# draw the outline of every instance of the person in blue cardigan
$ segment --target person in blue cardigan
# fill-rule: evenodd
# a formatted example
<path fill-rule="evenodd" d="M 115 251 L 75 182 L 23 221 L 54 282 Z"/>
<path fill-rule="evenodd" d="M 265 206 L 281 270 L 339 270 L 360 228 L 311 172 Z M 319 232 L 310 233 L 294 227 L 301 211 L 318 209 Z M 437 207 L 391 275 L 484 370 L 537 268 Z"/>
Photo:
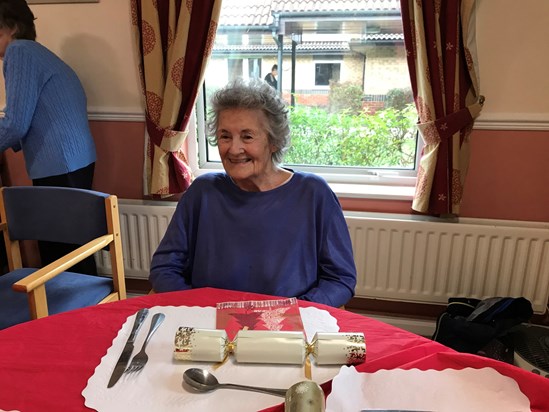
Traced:
<path fill-rule="evenodd" d="M 156 293 L 202 287 L 214 287 L 302 299 L 338 307 L 345 304 L 353 296 L 356 283 L 356 273 L 350 236 L 338 199 L 322 177 L 280 166 L 284 155 L 290 145 L 290 132 L 287 106 L 275 90 L 262 80 L 246 82 L 238 79 L 214 94 L 208 125 L 210 142 L 217 146 L 225 172 L 213 172 L 198 176 L 180 199 L 172 219 L 152 259 L 149 279 Z"/>
<path fill-rule="evenodd" d="M 91 189 L 96 157 L 95 144 L 88 124 L 86 95 L 78 77 L 72 69 L 53 53 L 36 41 L 35 18 L 25 0 L 0 0 L 0 57 L 3 61 L 3 70 L 6 94 L 4 117 L 0 119 L 0 153 L 10 148 L 15 151 L 22 150 L 28 175 L 35 186 L 58 186 Z M 39 247 L 43 266 L 75 248 L 59 244 L 41 243 Z M 96 273 L 94 259 L 89 259 L 84 263 L 72 269 L 77 272 Z"/>

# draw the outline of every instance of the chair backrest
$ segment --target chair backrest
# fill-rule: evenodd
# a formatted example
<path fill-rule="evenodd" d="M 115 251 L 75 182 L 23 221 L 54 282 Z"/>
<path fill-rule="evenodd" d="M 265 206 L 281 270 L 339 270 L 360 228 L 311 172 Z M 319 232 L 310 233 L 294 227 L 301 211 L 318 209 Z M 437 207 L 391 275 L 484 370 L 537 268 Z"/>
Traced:
<path fill-rule="evenodd" d="M 12 240 L 35 240 L 61 242 L 82 245 L 95 238 L 108 233 L 105 205 L 105 199 L 110 195 L 103 193 L 89 190 L 59 187 L 4 187 L 3 191 L 4 203 L 9 234 Z"/>
<path fill-rule="evenodd" d="M 126 294 L 117 196 L 89 190 L 58 187 L 28 187 L 0 187 L 0 228 L 3 234 L 7 252 L 9 272 L 0 277 L 0 329 L 27 320 L 24 312 L 30 310 L 30 318 L 34 319 L 82 307 L 124 299 Z M 69 243 L 78 246 L 40 269 L 23 268 L 20 246 L 22 240 Z M 108 250 L 111 262 L 112 278 L 103 276 L 90 276 L 70 271 L 76 264 L 92 256 L 102 249 Z M 27 293 L 26 299 L 22 296 L 18 292 Z"/>

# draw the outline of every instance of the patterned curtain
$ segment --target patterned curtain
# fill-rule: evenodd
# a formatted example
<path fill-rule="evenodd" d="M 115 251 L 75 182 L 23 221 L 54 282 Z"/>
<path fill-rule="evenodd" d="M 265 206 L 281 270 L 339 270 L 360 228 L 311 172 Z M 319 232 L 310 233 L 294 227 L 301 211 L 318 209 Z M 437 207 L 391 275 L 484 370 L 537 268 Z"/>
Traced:
<path fill-rule="evenodd" d="M 401 0 L 401 8 L 407 57 L 415 104 L 419 115 L 418 128 L 425 144 L 420 160 L 412 210 L 433 215 L 458 215 L 469 158 L 469 139 L 475 119 L 480 113 L 485 98 L 479 95 L 479 87 L 476 64 L 475 29 L 475 0 Z"/>
<path fill-rule="evenodd" d="M 144 183 L 146 195 L 163 196 L 184 192 L 192 181 L 193 177 L 182 147 L 188 133 L 188 125 L 198 91 L 201 86 L 207 61 L 212 49 L 220 12 L 221 0 L 131 0 L 132 25 L 138 52 L 140 53 L 139 68 L 145 104 L 146 125 Z"/>

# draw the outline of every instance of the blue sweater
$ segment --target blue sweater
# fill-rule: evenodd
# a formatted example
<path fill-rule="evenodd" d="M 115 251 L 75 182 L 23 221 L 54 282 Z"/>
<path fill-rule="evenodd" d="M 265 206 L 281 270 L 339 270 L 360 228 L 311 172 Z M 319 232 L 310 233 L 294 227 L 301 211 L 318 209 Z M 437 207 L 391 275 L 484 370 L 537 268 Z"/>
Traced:
<path fill-rule="evenodd" d="M 337 306 L 343 305 L 353 296 L 356 283 L 356 272 L 349 232 L 338 200 L 325 181 L 316 175 L 296 172 L 286 185 L 264 192 L 247 192 L 238 188 L 225 173 L 211 173 L 199 176 L 181 198 L 163 239 L 152 258 L 150 280 L 155 291 L 160 292 L 205 286 L 291 297 Z"/>
<path fill-rule="evenodd" d="M 83 168 L 96 160 L 95 146 L 89 127 L 85 92 L 75 72 L 53 53 L 37 42 L 28 40 L 14 40 L 8 46 L 4 56 L 3 69 L 6 91 L 5 117 L 0 120 L 0 152 L 12 147 L 15 151 L 22 148 L 28 174 L 31 179 L 41 178 L 64 174 Z"/>

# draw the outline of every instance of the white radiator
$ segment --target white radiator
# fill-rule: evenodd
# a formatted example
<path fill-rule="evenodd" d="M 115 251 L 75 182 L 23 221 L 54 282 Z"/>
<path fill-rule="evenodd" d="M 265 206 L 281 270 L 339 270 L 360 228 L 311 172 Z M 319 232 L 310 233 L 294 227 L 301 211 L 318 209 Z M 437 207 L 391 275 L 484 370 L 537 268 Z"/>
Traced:
<path fill-rule="evenodd" d="M 345 212 L 352 240 L 358 274 L 356 296 L 424 303 L 446 303 L 449 297 L 462 296 L 480 299 L 497 296 L 523 296 L 530 300 L 536 313 L 544 313 L 549 295 L 549 223 L 504 221 L 477 219 L 461 219 L 457 223 L 418 216 L 357 212 Z M 125 271 L 128 278 L 147 279 L 151 258 L 175 210 L 175 202 L 156 202 L 120 199 L 119 203 Z M 100 273 L 110 273 L 110 262 L 107 253 L 102 252 L 96 256 Z"/>
<path fill-rule="evenodd" d="M 175 210 L 175 202 L 120 199 L 119 204 L 124 266 L 126 278 L 147 279 L 149 274 L 151 258 L 165 232 Z M 99 274 L 112 274 L 110 258 L 108 252 L 102 251 L 96 254 L 96 260 Z"/>
<path fill-rule="evenodd" d="M 536 313 L 543 313 L 547 305 L 549 293 L 549 223 L 504 221 L 461 218 L 458 223 L 416 216 L 345 212 L 352 239 L 358 275 L 356 296 L 423 303 L 447 303 L 448 298 L 460 296 L 480 299 L 499 296 L 525 297 L 530 300 Z"/>

